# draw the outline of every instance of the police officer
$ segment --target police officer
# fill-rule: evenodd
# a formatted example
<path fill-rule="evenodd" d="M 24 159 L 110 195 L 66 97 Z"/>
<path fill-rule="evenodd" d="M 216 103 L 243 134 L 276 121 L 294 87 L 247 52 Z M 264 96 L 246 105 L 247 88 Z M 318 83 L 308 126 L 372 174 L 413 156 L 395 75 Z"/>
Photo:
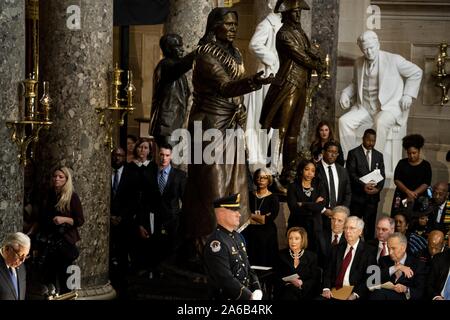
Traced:
<path fill-rule="evenodd" d="M 218 199 L 214 201 L 214 209 L 217 221 L 217 228 L 208 238 L 204 251 L 204 259 L 208 276 L 210 281 L 216 291 L 218 299 L 239 300 L 262 300 L 262 291 L 257 277 L 254 271 L 250 268 L 250 264 L 247 255 L 243 237 L 235 230 L 239 225 L 240 211 L 240 194 L 235 194 L 230 196 Z"/>

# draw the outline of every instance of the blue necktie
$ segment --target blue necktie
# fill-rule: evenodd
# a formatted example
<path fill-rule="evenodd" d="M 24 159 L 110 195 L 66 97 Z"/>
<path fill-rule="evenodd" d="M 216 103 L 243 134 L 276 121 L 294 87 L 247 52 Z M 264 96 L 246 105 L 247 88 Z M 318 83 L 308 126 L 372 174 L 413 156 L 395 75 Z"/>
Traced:
<path fill-rule="evenodd" d="M 447 278 L 446 285 L 444 289 L 444 293 L 443 296 L 445 300 L 450 300 L 450 272 Z"/>
<path fill-rule="evenodd" d="M 14 272 L 12 268 L 7 268 L 9 269 L 10 277 L 14 287 L 17 298 L 19 299 L 19 295 L 18 284 L 16 273 Z"/>
<path fill-rule="evenodd" d="M 165 171 L 163 170 L 161 170 L 160 175 L 158 182 L 159 189 L 161 194 L 163 194 L 166 182 L 165 179 Z"/>

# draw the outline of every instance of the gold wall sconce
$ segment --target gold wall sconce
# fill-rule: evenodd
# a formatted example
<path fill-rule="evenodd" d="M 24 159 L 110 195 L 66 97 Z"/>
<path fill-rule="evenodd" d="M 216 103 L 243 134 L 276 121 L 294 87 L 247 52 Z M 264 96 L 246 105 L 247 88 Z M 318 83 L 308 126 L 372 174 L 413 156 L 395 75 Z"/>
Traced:
<path fill-rule="evenodd" d="M 42 129 L 48 129 L 52 123 L 50 120 L 50 112 L 52 101 L 49 95 L 49 82 L 43 80 L 43 93 L 41 98 L 38 102 L 38 81 L 32 73 L 28 78 L 21 82 L 23 89 L 24 107 L 22 108 L 19 102 L 19 119 L 15 120 L 10 120 L 6 122 L 7 127 L 12 129 L 11 139 L 19 148 L 19 153 L 18 157 L 21 165 L 26 166 L 30 160 L 34 158 L 36 145 L 39 140 L 39 134 Z"/>
<path fill-rule="evenodd" d="M 450 85 L 450 74 L 446 74 L 446 66 L 448 55 L 447 53 L 448 45 L 445 41 L 439 44 L 439 53 L 435 60 L 436 64 L 436 73 L 433 75 L 436 79 L 436 86 L 441 89 L 441 98 L 440 105 L 443 106 L 449 102 L 449 98 L 448 94 Z"/>
<path fill-rule="evenodd" d="M 122 82 L 121 81 L 121 77 L 124 70 L 119 68 L 118 64 L 116 64 L 113 71 L 112 94 L 112 101 L 108 107 L 99 107 L 95 109 L 99 115 L 99 122 L 100 126 L 106 126 L 107 132 L 104 143 L 112 151 L 114 147 L 113 133 L 115 128 L 119 128 L 125 124 L 125 116 L 132 113 L 135 109 L 133 106 L 133 97 L 136 89 L 133 83 L 133 75 L 131 70 L 127 70 L 127 85 L 123 89 L 126 93 L 124 98 L 122 98 L 121 91 Z"/>

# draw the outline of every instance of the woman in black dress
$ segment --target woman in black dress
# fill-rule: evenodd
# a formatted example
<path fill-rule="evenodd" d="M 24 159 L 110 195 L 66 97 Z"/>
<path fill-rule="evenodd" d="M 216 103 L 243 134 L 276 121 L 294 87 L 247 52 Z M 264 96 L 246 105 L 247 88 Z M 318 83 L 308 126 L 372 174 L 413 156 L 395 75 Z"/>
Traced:
<path fill-rule="evenodd" d="M 250 225 L 242 232 L 246 241 L 249 260 L 252 265 L 269 266 L 273 267 L 278 254 L 277 228 L 273 220 L 278 216 L 279 208 L 279 201 L 277 196 L 269 191 L 268 188 L 273 181 L 273 178 L 270 173 L 266 168 L 262 168 L 255 171 L 253 177 L 253 181 L 256 186 L 256 191 L 250 194 L 250 208 L 251 212 Z"/>
<path fill-rule="evenodd" d="M 344 166 L 344 160 L 343 153 L 342 149 L 340 145 L 334 137 L 333 132 L 330 125 L 328 121 L 321 121 L 317 126 L 315 132 L 315 140 L 311 143 L 310 149 L 311 155 L 316 163 L 322 159 L 322 153 L 324 145 L 329 141 L 335 141 L 338 145 L 338 150 L 339 154 L 336 162 L 342 166 Z"/>
<path fill-rule="evenodd" d="M 429 162 L 421 158 L 421 150 L 424 145 L 424 140 L 423 136 L 416 134 L 403 137 L 403 147 L 407 153 L 407 158 L 401 159 L 396 166 L 394 174 L 394 181 L 396 188 L 391 210 L 395 213 L 400 209 L 402 201 L 406 198 L 408 205 L 414 205 L 421 196 L 424 195 L 429 185 L 431 184 L 432 174 L 431 166 Z"/>
<path fill-rule="evenodd" d="M 308 242 L 308 236 L 304 228 L 298 227 L 293 227 L 288 230 L 287 235 L 289 246 L 290 247 L 280 251 L 279 259 L 275 271 L 276 278 L 275 297 L 278 300 L 294 300 L 311 299 L 318 294 L 319 276 L 319 271 L 317 263 L 317 257 L 315 253 L 307 250 Z M 284 279 L 282 278 L 290 276 L 290 279 Z"/>
<path fill-rule="evenodd" d="M 299 163 L 297 170 L 297 178 L 293 183 L 288 186 L 287 200 L 290 212 L 290 215 L 288 221 L 288 229 L 295 226 L 305 228 L 308 234 L 308 240 L 310 244 L 316 243 L 315 235 L 322 232 L 322 220 L 321 213 L 325 206 L 324 195 L 325 193 L 319 183 L 315 178 L 316 166 L 313 160 L 304 160 Z"/>

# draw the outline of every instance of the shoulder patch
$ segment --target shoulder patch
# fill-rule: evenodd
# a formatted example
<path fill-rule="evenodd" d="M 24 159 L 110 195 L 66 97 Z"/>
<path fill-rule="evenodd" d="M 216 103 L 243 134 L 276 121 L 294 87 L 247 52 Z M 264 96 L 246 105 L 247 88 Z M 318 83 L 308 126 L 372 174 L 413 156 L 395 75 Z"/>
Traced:
<path fill-rule="evenodd" d="M 212 252 L 216 253 L 220 251 L 221 249 L 221 245 L 220 241 L 216 240 L 215 240 L 210 243 L 210 247 L 212 251 Z"/>

